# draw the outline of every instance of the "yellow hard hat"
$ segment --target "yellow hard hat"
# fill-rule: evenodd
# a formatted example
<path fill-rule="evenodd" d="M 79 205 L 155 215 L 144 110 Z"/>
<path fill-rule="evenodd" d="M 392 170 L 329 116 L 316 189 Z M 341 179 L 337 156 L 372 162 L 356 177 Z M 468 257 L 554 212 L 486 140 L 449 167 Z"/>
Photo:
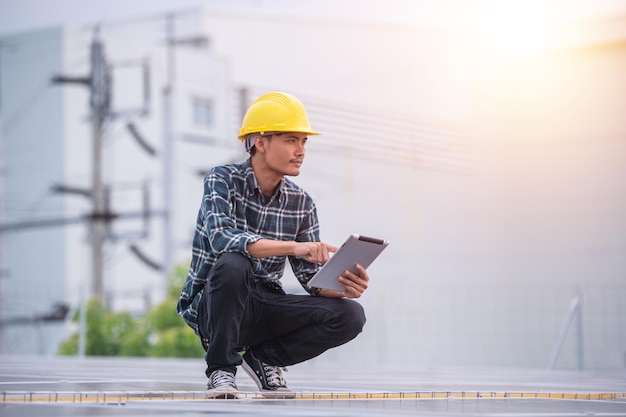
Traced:
<path fill-rule="evenodd" d="M 312 130 L 304 107 L 300 100 L 291 94 L 279 92 L 270 92 L 256 99 L 249 108 L 244 116 L 238 138 L 243 142 L 246 135 L 253 133 L 280 132 L 296 132 L 305 133 L 308 135 L 318 135 L 322 134 Z"/>

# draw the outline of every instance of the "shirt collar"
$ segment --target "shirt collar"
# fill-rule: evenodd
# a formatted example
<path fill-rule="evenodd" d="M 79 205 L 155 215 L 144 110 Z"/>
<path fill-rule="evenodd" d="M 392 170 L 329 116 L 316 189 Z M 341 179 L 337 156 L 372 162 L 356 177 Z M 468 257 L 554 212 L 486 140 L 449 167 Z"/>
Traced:
<path fill-rule="evenodd" d="M 262 195 L 262 192 L 259 185 L 251 165 L 251 158 L 248 158 L 243 165 L 246 182 L 248 191 L 247 192 L 248 195 L 251 196 L 255 194 Z M 276 190 L 270 200 L 276 199 L 278 202 L 282 202 L 285 191 L 285 180 L 286 179 L 282 178 Z"/>

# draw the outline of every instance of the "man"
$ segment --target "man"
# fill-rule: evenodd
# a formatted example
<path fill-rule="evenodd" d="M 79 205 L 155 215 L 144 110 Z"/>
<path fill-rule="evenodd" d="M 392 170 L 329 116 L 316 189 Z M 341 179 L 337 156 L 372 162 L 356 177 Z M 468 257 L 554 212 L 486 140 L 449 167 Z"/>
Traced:
<path fill-rule="evenodd" d="M 177 306 L 178 312 L 200 337 L 206 352 L 208 385 L 207 398 L 237 398 L 236 369 L 239 364 L 255 382 L 264 396 L 293 398 L 296 394 L 287 387 L 280 368 L 308 360 L 331 348 L 344 344 L 359 334 L 365 322 L 363 307 L 351 299 L 360 297 L 367 287 L 369 278 L 364 268 L 357 264 L 357 275 L 347 270 L 339 279 L 344 291 L 310 288 L 307 283 L 337 248 L 320 240 L 316 207 L 309 194 L 284 176 L 298 176 L 303 162 L 308 136 L 320 134 L 312 130 L 304 107 L 298 99 L 290 94 L 274 92 L 261 96 L 251 105 L 243 119 L 239 139 L 244 142 L 251 157 L 242 163 L 219 166 L 211 169 L 204 179 L 204 194 L 197 218 L 190 269 Z M 308 295 L 286 294 L 279 283 L 287 260 Z"/>

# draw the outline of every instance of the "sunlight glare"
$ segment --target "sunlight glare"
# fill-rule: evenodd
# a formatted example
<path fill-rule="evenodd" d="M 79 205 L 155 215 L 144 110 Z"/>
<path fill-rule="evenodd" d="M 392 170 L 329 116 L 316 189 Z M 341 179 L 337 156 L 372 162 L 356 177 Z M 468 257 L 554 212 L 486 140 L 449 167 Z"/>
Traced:
<path fill-rule="evenodd" d="M 521 2 L 510 3 L 504 2 L 495 7 L 485 11 L 480 18 L 478 31 L 484 49 L 501 58 L 510 59 L 523 58 L 542 51 L 550 44 L 550 26 L 545 12 L 537 7 L 533 7 Z"/>

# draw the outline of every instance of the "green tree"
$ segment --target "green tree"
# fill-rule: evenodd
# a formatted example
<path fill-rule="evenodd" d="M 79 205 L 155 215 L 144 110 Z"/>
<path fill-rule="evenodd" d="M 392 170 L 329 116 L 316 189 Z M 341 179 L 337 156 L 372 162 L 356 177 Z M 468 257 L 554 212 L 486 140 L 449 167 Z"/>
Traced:
<path fill-rule="evenodd" d="M 127 312 L 113 312 L 108 310 L 97 300 L 90 300 L 87 305 L 86 355 L 111 356 L 191 357 L 204 357 L 204 351 L 197 336 L 176 313 L 176 306 L 179 294 L 186 277 L 186 266 L 178 265 L 169 277 L 166 298 L 162 303 L 150 309 L 144 317 L 134 318 Z M 78 334 L 73 334 L 59 346 L 58 352 L 63 355 L 75 355 L 78 351 Z M 74 322 L 78 322 L 78 313 L 73 318 Z"/>
<path fill-rule="evenodd" d="M 87 303 L 86 314 L 86 324 L 87 328 L 85 353 L 88 355 L 99 356 L 116 356 L 121 354 L 124 350 L 123 346 L 126 340 L 134 337 L 141 332 L 141 326 L 128 312 L 119 312 L 115 313 L 107 310 L 99 300 L 94 299 Z M 58 351 L 62 354 L 76 354 L 78 350 L 78 335 L 75 334 L 61 344 Z M 75 314 L 74 321 L 78 321 L 78 314 Z"/>

